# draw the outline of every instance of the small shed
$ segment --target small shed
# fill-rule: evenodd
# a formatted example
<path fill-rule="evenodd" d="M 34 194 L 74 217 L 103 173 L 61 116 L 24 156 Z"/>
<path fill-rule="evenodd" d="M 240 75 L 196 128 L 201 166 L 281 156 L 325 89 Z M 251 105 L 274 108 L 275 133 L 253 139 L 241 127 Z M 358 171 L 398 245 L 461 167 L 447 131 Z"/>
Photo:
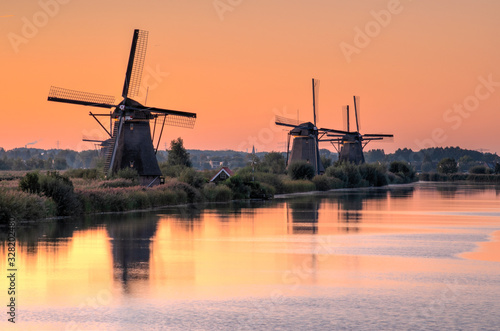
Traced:
<path fill-rule="evenodd" d="M 219 183 L 217 182 L 223 181 L 229 178 L 235 174 L 227 167 L 222 167 L 217 173 L 217 174 L 210 179 L 210 182 Z"/>

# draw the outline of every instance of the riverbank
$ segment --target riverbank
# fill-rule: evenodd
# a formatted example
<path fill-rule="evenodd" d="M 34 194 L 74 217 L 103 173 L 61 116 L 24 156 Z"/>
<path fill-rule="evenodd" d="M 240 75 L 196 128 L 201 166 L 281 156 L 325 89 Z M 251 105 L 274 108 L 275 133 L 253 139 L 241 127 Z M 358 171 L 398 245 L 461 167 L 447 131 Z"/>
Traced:
<path fill-rule="evenodd" d="M 368 164 L 356 165 L 347 163 L 328 167 L 324 175 L 310 176 L 305 172 L 303 178 L 295 174 L 278 174 L 267 172 L 254 172 L 245 167 L 228 179 L 217 184 L 210 182 L 208 174 L 189 168 L 182 171 L 178 178 L 169 178 L 164 185 L 148 188 L 139 185 L 133 174 L 122 174 L 126 177 L 107 180 L 98 177 L 95 169 L 68 172 L 64 174 L 53 171 L 44 173 L 36 172 L 4 176 L 5 180 L 0 181 L 0 220 L 4 223 L 12 219 L 32 221 L 41 219 L 113 212 L 123 212 L 133 210 L 148 210 L 154 208 L 184 204 L 194 204 L 208 202 L 228 202 L 234 200 L 259 199 L 270 199 L 279 195 L 331 190 L 336 189 L 384 186 L 390 184 L 403 184 L 415 181 L 415 171 L 405 163 L 394 162 L 388 167 L 381 164 Z"/>
<path fill-rule="evenodd" d="M 476 174 L 462 173 L 446 174 L 442 174 L 433 172 L 431 173 L 421 173 L 418 177 L 420 181 L 441 182 L 466 182 L 485 183 L 500 184 L 500 174 Z"/>

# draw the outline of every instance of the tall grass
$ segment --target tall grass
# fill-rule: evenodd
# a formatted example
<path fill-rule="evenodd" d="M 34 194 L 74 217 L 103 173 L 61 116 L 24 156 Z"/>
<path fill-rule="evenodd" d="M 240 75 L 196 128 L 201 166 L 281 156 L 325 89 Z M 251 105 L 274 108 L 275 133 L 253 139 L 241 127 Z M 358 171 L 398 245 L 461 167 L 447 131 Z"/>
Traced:
<path fill-rule="evenodd" d="M 13 190 L 1 188 L 0 191 L 0 223 L 8 222 L 12 218 L 18 220 L 36 220 L 56 216 L 57 210 L 55 202 L 50 198 L 17 190 Z"/>

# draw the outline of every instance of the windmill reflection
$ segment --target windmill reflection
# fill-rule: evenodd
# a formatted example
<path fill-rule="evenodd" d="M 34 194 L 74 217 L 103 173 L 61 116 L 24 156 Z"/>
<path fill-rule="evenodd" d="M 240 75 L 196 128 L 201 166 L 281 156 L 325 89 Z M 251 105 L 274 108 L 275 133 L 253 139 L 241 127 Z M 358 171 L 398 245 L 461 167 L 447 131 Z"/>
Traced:
<path fill-rule="evenodd" d="M 312 199 L 308 197 L 298 200 L 291 201 L 286 203 L 288 232 L 295 234 L 316 234 L 318 231 L 318 216 L 321 203 L 321 199 Z"/>
<path fill-rule="evenodd" d="M 131 216 L 127 215 L 123 215 L 120 219 L 106 225 L 112 248 L 114 280 L 118 280 L 122 283 L 125 290 L 129 289 L 128 285 L 130 281 L 139 280 L 144 280 L 149 278 L 149 270 L 150 248 L 151 238 L 155 235 L 157 228 L 158 216 L 147 216 L 139 219 L 137 215 Z"/>

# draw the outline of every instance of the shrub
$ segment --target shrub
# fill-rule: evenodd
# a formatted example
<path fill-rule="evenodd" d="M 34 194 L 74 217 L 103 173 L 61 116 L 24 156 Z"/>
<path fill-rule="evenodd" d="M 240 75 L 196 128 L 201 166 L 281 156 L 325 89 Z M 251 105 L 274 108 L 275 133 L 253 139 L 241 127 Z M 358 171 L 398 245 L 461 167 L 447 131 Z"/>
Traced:
<path fill-rule="evenodd" d="M 283 183 L 284 189 L 284 193 L 291 193 L 304 192 L 313 191 L 317 190 L 315 185 L 312 181 L 306 180 L 284 180 Z"/>
<path fill-rule="evenodd" d="M 203 194 L 206 199 L 211 202 L 226 202 L 231 200 L 232 198 L 232 192 L 230 188 L 226 185 L 223 184 L 217 185 L 213 183 L 207 183 L 203 188 Z"/>
<path fill-rule="evenodd" d="M 114 176 L 115 178 L 119 178 L 128 179 L 133 181 L 137 181 L 139 179 L 139 175 L 137 171 L 133 168 L 127 167 L 128 168 L 119 169 Z"/>
<path fill-rule="evenodd" d="M 56 205 L 54 201 L 47 197 L 21 191 L 0 189 L 0 224 L 7 222 L 11 219 L 20 220 L 36 220 L 56 216 Z"/>
<path fill-rule="evenodd" d="M 366 163 L 358 166 L 359 170 L 362 180 L 365 180 L 367 182 L 367 186 L 373 186 L 377 187 L 384 186 L 388 184 L 388 180 L 386 172 L 386 168 L 384 165 L 376 164 L 371 164 Z"/>
<path fill-rule="evenodd" d="M 173 178 L 178 178 L 180 175 L 187 167 L 183 165 L 171 165 L 165 162 L 160 164 L 160 169 L 163 175 L 163 176 Z"/>
<path fill-rule="evenodd" d="M 341 171 L 344 172 L 346 180 L 346 186 L 350 188 L 358 186 L 361 180 L 361 175 L 359 171 L 359 167 L 352 163 L 348 162 L 343 162 L 340 166 Z"/>
<path fill-rule="evenodd" d="M 48 197 L 53 199 L 57 206 L 57 216 L 66 216 L 76 214 L 79 209 L 79 203 L 74 191 L 73 185 L 69 178 L 61 175 L 55 171 L 53 172 L 49 172 L 44 176 L 40 176 L 40 182 L 41 192 Z"/>
<path fill-rule="evenodd" d="M 397 177 L 390 176 L 389 182 L 397 184 L 413 182 L 416 178 L 416 173 L 412 166 L 406 162 L 400 161 L 393 161 L 389 167 L 389 172 L 393 173 Z M 392 182 L 391 179 L 396 179 Z"/>
<path fill-rule="evenodd" d="M 283 178 L 286 178 L 286 175 L 278 175 L 269 173 L 257 172 L 253 174 L 253 176 L 256 181 L 260 182 L 261 184 L 265 184 L 269 185 L 273 187 L 275 193 L 283 193 Z M 247 174 L 247 176 L 252 176 L 252 174 Z"/>
<path fill-rule="evenodd" d="M 39 176 L 38 172 L 29 172 L 21 179 L 19 183 L 19 187 L 22 191 L 34 194 L 39 194 L 41 189 L 39 181 Z"/>
<path fill-rule="evenodd" d="M 326 176 L 327 175 L 316 175 L 312 180 L 313 183 L 315 184 L 316 190 L 323 191 L 327 191 L 331 189 L 333 185 L 331 182 L 334 181 L 334 178 Z"/>
<path fill-rule="evenodd" d="M 99 186 L 103 188 L 109 188 L 126 187 L 137 186 L 137 183 L 130 179 L 120 178 L 115 178 L 117 179 L 113 179 L 102 181 Z"/>
<path fill-rule="evenodd" d="M 247 184 L 246 186 L 245 182 L 240 174 L 233 176 L 226 180 L 226 184 L 231 190 L 235 199 L 246 199 L 250 198 L 251 189 Z"/>
<path fill-rule="evenodd" d="M 344 183 L 347 183 L 347 176 L 341 169 L 338 165 L 333 165 L 335 166 L 331 166 L 326 169 L 325 173 L 328 177 L 332 177 L 337 179 Z"/>
<path fill-rule="evenodd" d="M 472 174 L 487 174 L 491 173 L 489 169 L 486 166 L 482 165 L 478 165 L 474 166 L 469 169 L 469 173 Z"/>
<path fill-rule="evenodd" d="M 93 168 L 91 169 L 71 169 L 67 170 L 64 174 L 69 177 L 72 178 L 81 178 L 90 180 L 94 180 L 104 178 L 104 176 L 102 170 L 97 168 Z"/>
<path fill-rule="evenodd" d="M 186 168 L 180 173 L 179 180 L 192 186 L 199 189 L 203 187 L 203 186 L 206 182 L 206 180 L 202 173 L 192 168 Z"/>
<path fill-rule="evenodd" d="M 297 180 L 303 179 L 307 179 L 309 180 L 313 178 L 315 174 L 315 171 L 313 166 L 309 163 L 305 161 L 297 161 L 292 163 L 291 163 L 288 168 L 288 173 L 292 179 Z"/>
<path fill-rule="evenodd" d="M 187 198 L 185 202 L 191 203 L 204 201 L 203 200 L 203 198 L 199 191 L 194 188 L 188 184 L 179 181 L 175 179 L 174 180 L 170 180 L 170 181 L 163 185 L 159 185 L 160 189 L 167 189 L 175 191 L 180 191 L 185 193 Z"/>
<path fill-rule="evenodd" d="M 457 161 L 456 163 L 455 159 L 449 158 L 444 158 L 439 161 L 439 162 L 437 166 L 437 172 L 440 173 L 445 174 L 449 174 L 456 173 L 458 170 Z"/>

